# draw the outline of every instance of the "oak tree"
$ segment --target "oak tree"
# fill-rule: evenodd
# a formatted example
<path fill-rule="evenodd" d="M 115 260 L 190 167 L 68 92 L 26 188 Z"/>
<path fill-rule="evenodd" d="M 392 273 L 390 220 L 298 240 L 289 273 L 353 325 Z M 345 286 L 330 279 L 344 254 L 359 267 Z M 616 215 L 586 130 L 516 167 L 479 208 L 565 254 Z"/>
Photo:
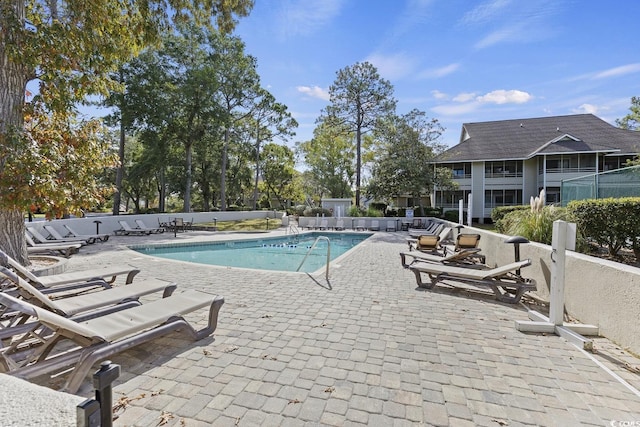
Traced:
<path fill-rule="evenodd" d="M 84 0 L 5 0 L 0 2 L 0 148 L 0 173 L 4 174 L 19 155 L 28 150 L 29 140 L 24 131 L 24 115 L 26 84 L 36 78 L 39 82 L 38 99 L 48 110 L 58 115 L 73 112 L 73 106 L 94 94 L 106 95 L 108 89 L 118 85 L 108 77 L 121 64 L 132 58 L 145 47 L 156 42 L 160 34 L 168 32 L 174 22 L 192 21 L 199 25 L 216 25 L 224 31 L 230 31 L 236 23 L 235 16 L 246 16 L 254 4 L 252 0 L 212 0 L 208 1 L 162 0 L 137 1 L 99 0 L 88 2 Z M 20 261 L 28 263 L 24 231 L 23 211 L 24 201 L 13 196 L 13 181 L 4 178 L 0 183 L 0 248 Z"/>

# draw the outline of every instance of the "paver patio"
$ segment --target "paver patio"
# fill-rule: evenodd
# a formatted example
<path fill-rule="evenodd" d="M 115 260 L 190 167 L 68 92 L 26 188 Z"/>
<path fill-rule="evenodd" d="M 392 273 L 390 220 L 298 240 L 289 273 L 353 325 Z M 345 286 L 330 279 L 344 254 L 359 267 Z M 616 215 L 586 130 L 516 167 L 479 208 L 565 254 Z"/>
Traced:
<path fill-rule="evenodd" d="M 153 277 L 176 281 L 181 289 L 200 289 L 226 297 L 214 336 L 194 343 L 176 334 L 112 357 L 123 369 L 114 391 L 114 402 L 126 403 L 114 425 L 127 426 L 183 425 L 188 426 L 372 425 L 379 426 L 447 425 L 452 426 L 501 426 L 532 425 L 549 426 L 605 426 L 640 425 L 640 376 L 626 368 L 640 365 L 639 361 L 601 337 L 596 340 L 597 354 L 587 354 L 556 335 L 524 334 L 515 330 L 514 320 L 528 320 L 524 306 L 498 303 L 490 295 L 439 288 L 429 291 L 417 289 L 414 275 L 401 267 L 398 253 L 406 249 L 406 233 L 377 233 L 350 253 L 330 265 L 330 282 L 325 281 L 324 270 L 312 275 L 216 267 L 152 258 L 127 249 L 126 244 L 244 238 L 248 235 L 188 231 L 175 237 L 170 233 L 140 237 L 113 237 L 104 244 L 90 245 L 69 260 L 68 272 L 90 266 L 128 264 L 142 269 L 136 280 Z M 204 310 L 189 319 L 201 325 L 206 322 Z M 92 392 L 89 378 L 80 393 L 89 397 Z M 611 372 L 631 386 L 617 380 Z"/>

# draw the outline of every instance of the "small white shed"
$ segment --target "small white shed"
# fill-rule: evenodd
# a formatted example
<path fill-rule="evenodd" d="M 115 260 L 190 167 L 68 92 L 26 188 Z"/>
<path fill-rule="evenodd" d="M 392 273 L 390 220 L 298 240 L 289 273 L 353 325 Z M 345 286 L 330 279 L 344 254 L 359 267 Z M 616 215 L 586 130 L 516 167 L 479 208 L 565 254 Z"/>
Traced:
<path fill-rule="evenodd" d="M 331 211 L 331 216 L 336 217 L 342 217 L 347 216 L 352 203 L 351 198 L 322 198 L 321 201 L 321 208 Z"/>

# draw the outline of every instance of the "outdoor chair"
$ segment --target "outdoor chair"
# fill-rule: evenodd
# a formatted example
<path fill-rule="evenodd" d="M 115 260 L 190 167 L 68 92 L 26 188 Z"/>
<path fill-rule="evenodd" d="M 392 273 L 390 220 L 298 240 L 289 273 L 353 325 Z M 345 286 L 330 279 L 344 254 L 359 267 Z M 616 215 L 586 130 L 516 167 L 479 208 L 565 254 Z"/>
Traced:
<path fill-rule="evenodd" d="M 341 218 L 336 221 L 336 224 L 334 228 L 336 230 L 343 230 L 345 229 L 344 220 Z"/>
<path fill-rule="evenodd" d="M 364 219 L 358 219 L 355 228 L 356 231 L 365 231 L 366 229 L 366 224 Z"/>
<path fill-rule="evenodd" d="M 394 232 L 397 231 L 396 222 L 395 220 L 387 220 L 386 223 L 386 230 L 387 232 L 392 231 Z"/>
<path fill-rule="evenodd" d="M 164 297 L 171 295 L 176 287 L 175 283 L 157 279 L 148 279 L 142 282 L 133 283 L 126 286 L 120 286 L 95 292 L 54 299 L 49 295 L 45 294 L 22 278 L 16 273 L 4 266 L 0 265 L 0 281 L 10 281 L 11 285 L 15 286 L 15 291 L 8 290 L 9 285 L 3 284 L 3 292 L 13 294 L 17 297 L 63 316 L 68 317 L 124 303 L 128 304 L 132 303 L 139 304 L 138 299 L 142 296 L 162 291 Z"/>
<path fill-rule="evenodd" d="M 478 269 L 432 263 L 425 263 L 413 264 L 408 267 L 414 272 L 418 286 L 421 288 L 432 289 L 437 283 L 445 281 L 449 284 L 457 282 L 478 287 L 489 287 L 494 293 L 497 300 L 510 303 L 517 303 L 525 292 L 536 290 L 536 284 L 535 280 L 521 277 L 517 272 L 522 268 L 531 265 L 531 260 L 524 260 L 491 269 Z M 422 274 L 429 276 L 430 282 L 423 282 Z"/>
<path fill-rule="evenodd" d="M 66 237 L 70 237 L 93 238 L 95 242 L 96 241 L 106 242 L 109 238 L 109 234 L 88 234 L 84 235 L 76 232 L 69 224 L 63 224 L 63 228 L 64 226 L 67 230 L 68 232 L 66 236 Z"/>
<path fill-rule="evenodd" d="M 151 231 L 134 228 L 129 225 L 125 220 L 119 220 L 118 222 L 122 228 L 114 231 L 114 235 L 147 235 L 151 234 Z"/>
<path fill-rule="evenodd" d="M 142 219 L 135 219 L 135 222 L 137 226 L 135 229 L 148 231 L 153 234 L 161 233 L 165 233 L 165 229 L 161 227 L 155 228 L 146 226 Z"/>
<path fill-rule="evenodd" d="M 26 319 L 36 319 L 29 323 L 29 330 L 20 335 L 11 336 L 11 341 L 0 349 L 0 371 L 26 380 L 45 375 L 55 375 L 73 368 L 61 390 L 71 393 L 76 393 L 95 364 L 123 351 L 176 331 L 196 341 L 211 335 L 217 327 L 218 313 L 224 301 L 222 297 L 195 290 L 189 290 L 169 297 L 82 321 L 67 318 L 9 295 L 0 293 L 0 311 L 10 311 Z M 209 306 L 208 324 L 200 330 L 195 329 L 183 316 Z M 38 346 L 26 348 L 35 336 L 39 339 Z M 62 349 L 58 350 L 58 344 L 62 344 Z"/>
<path fill-rule="evenodd" d="M 90 238 L 82 237 L 64 237 L 51 225 L 44 225 L 43 228 L 48 232 L 50 236 L 46 241 L 53 242 L 78 242 L 87 244 L 91 244 L 95 243 L 95 238 L 91 237 Z"/>
<path fill-rule="evenodd" d="M 109 287 L 116 279 L 119 275 L 126 275 L 125 284 L 130 284 L 135 276 L 140 272 L 140 270 L 129 266 L 123 267 L 109 267 L 97 268 L 73 272 L 41 276 L 34 275 L 30 270 L 26 268 L 2 251 L 0 251 L 0 263 L 14 270 L 17 274 L 37 288 L 44 292 L 48 288 L 58 287 L 64 284 L 66 289 L 79 288 L 95 285 L 97 282 L 100 287 Z"/>
<path fill-rule="evenodd" d="M 71 238 L 67 239 L 61 238 L 62 239 L 57 239 L 50 235 L 51 239 L 46 237 L 35 228 L 27 226 L 26 229 L 26 233 L 31 236 L 34 242 L 41 244 L 52 243 L 57 243 L 55 244 L 64 243 L 79 243 L 86 246 L 87 242 L 83 239 Z"/>
<path fill-rule="evenodd" d="M 400 254 L 402 267 L 406 268 L 417 262 L 429 262 L 447 264 L 466 266 L 471 266 L 477 268 L 488 268 L 483 264 L 479 263 L 479 258 L 476 256 L 479 249 L 464 249 L 457 252 L 453 252 L 446 256 L 439 253 L 432 254 L 418 251 L 402 252 Z M 414 258 L 410 264 L 405 261 L 407 257 Z"/>
<path fill-rule="evenodd" d="M 369 229 L 371 231 L 379 231 L 380 229 L 379 220 L 372 220 Z"/>
<path fill-rule="evenodd" d="M 80 243 L 36 243 L 26 231 L 25 233 L 25 237 L 27 244 L 27 251 L 29 254 L 58 253 L 68 259 L 73 254 L 78 252 L 83 245 Z"/>

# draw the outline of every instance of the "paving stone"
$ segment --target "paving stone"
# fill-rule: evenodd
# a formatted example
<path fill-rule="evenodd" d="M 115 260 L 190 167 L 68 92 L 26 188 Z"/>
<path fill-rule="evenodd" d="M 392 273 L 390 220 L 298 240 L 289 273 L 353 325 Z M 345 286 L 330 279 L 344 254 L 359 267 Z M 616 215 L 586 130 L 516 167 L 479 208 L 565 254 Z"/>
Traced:
<path fill-rule="evenodd" d="M 406 233 L 380 233 L 341 260 L 339 267 L 332 265 L 330 289 L 323 276 L 223 268 L 171 261 L 171 268 L 159 269 L 155 259 L 134 253 L 122 245 L 149 241 L 175 243 L 174 236 L 117 237 L 68 259 L 71 271 L 87 265 L 134 265 L 142 271 L 135 280 L 158 277 L 178 282 L 182 289 L 206 289 L 225 296 L 217 330 L 211 338 L 195 344 L 176 333 L 117 355 L 123 370 L 113 395 L 133 399 L 115 425 L 158 425 L 163 410 L 176 415 L 167 425 L 200 425 L 357 426 L 364 425 L 407 426 L 412 425 L 493 426 L 502 419 L 510 426 L 604 426 L 612 420 L 640 420 L 640 399 L 578 350 L 556 335 L 521 334 L 513 327 L 513 319 L 527 320 L 527 313 L 518 305 L 503 304 L 474 292 L 452 291 L 441 285 L 432 290 L 416 290 L 414 274 L 400 266 L 397 253 L 406 249 Z M 180 242 L 221 240 L 234 235 L 193 231 L 179 236 Z M 634 375 L 601 356 L 598 360 L 631 383 L 640 383 Z M 187 317 L 201 327 L 207 323 L 205 310 Z M 629 364 L 640 365 L 632 356 Z"/>

